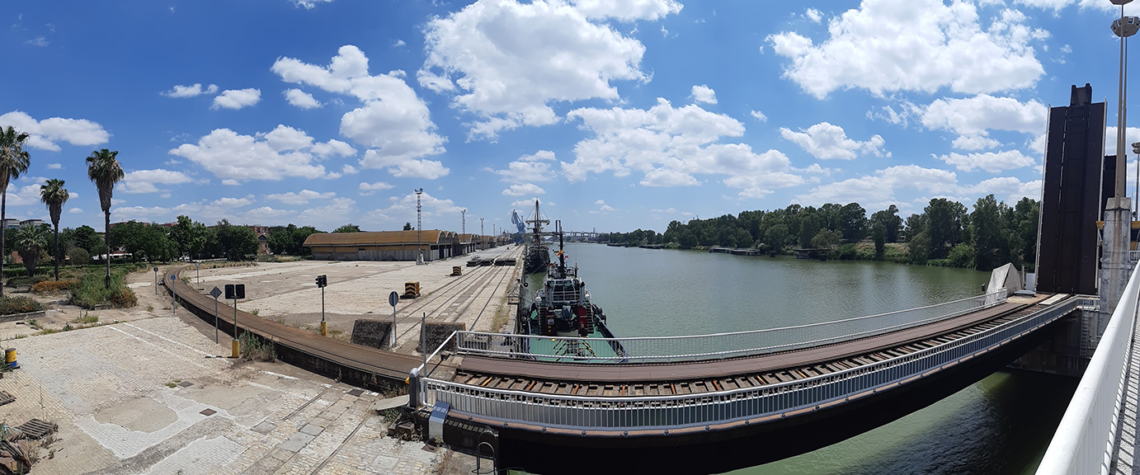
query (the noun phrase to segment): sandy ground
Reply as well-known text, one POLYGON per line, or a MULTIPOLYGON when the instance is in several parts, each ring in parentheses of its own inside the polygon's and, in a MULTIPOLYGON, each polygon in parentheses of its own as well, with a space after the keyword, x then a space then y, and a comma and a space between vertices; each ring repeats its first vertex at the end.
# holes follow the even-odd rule
POLYGON ((422 295, 417 299, 401 300, 397 307, 397 328, 401 350, 411 352, 418 337, 419 322, 422 315, 433 321, 463 323, 469 329, 491 331, 495 313, 505 314, 506 292, 521 272, 522 256, 520 247, 510 246, 480 251, 473 254, 417 266, 414 262, 329 261, 304 261, 284 263, 261 263, 254 267, 236 267, 199 270, 198 276, 192 271, 182 273, 203 293, 230 283, 245 283, 247 300, 237 302, 239 309, 295 327, 318 331, 321 317, 321 291, 315 284, 316 275, 327 275, 328 285, 324 290, 325 319, 332 337, 349 338, 353 324, 358 319, 392 320, 392 308, 388 303, 388 294, 393 291, 403 294, 405 282, 419 281, 422 295), (488 258, 504 256, 519 259, 516 267, 466 267, 466 262, 473 256, 488 258), (453 266, 461 266, 463 275, 458 277, 451 276, 453 266))

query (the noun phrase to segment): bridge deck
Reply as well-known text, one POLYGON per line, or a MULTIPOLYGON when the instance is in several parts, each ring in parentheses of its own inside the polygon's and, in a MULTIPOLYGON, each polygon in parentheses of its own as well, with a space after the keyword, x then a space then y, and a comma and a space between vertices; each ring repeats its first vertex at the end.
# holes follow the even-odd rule
POLYGON ((1049 295, 1039 295, 1031 298, 1011 297, 1006 303, 932 324, 868 338, 825 346, 753 357, 701 362, 627 365, 559 364, 532 361, 466 356, 459 363, 454 381, 483 387, 553 394, 624 396, 697 393, 758 386, 806 378, 869 364, 947 343, 996 326, 1034 311, 1049 295))

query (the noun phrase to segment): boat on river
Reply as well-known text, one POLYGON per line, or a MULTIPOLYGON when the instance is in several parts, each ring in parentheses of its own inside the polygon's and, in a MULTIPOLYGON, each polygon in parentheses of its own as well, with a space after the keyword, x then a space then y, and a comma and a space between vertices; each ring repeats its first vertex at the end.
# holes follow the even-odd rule
MULTIPOLYGON (((549 269, 530 307, 529 316, 525 320, 524 333, 535 335, 586 338, 615 338, 606 325, 606 316, 602 308, 593 303, 585 282, 578 275, 578 266, 567 266, 561 225, 556 225, 559 248, 556 254, 558 263, 549 263, 549 269)), ((558 339, 554 340, 541 340, 533 344, 551 342, 548 349, 531 348, 553 356, 616 356, 625 354, 620 347, 610 342, 594 344, 588 340, 558 339)))
POLYGON ((550 224, 549 220, 542 219, 540 212, 538 199, 535 201, 534 218, 525 222, 528 224, 533 224, 532 232, 528 233, 526 237, 526 249, 524 265, 524 270, 526 274, 545 272, 551 263, 549 245, 545 240, 542 228, 543 224, 550 224))

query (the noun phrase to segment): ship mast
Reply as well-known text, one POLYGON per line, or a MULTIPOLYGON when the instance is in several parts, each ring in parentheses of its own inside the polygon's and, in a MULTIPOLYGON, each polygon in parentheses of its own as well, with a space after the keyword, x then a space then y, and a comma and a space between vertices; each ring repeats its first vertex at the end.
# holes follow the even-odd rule
POLYGON ((541 242, 541 225, 545 224, 549 225, 551 221, 542 219, 540 213, 539 206, 539 202, 536 198, 535 205, 535 210, 534 219, 526 221, 526 223, 534 223, 534 242, 537 243, 541 242))
POLYGON ((559 260, 559 274, 564 277, 566 275, 565 258, 564 249, 563 234, 561 226, 561 221, 557 219, 556 224, 556 229, 558 234, 559 240, 559 250, 558 254, 559 260))

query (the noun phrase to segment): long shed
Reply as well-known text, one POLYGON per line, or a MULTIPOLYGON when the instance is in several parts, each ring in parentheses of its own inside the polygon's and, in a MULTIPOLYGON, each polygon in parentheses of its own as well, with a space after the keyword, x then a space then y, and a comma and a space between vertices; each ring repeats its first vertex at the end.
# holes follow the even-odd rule
POLYGON ((312 250, 314 259, 321 260, 415 261, 422 251, 424 261, 431 261, 466 254, 465 249, 456 233, 450 231, 432 230, 422 230, 417 240, 417 230, 405 231, 360 232, 350 233, 314 233, 307 238, 304 245, 312 250))

